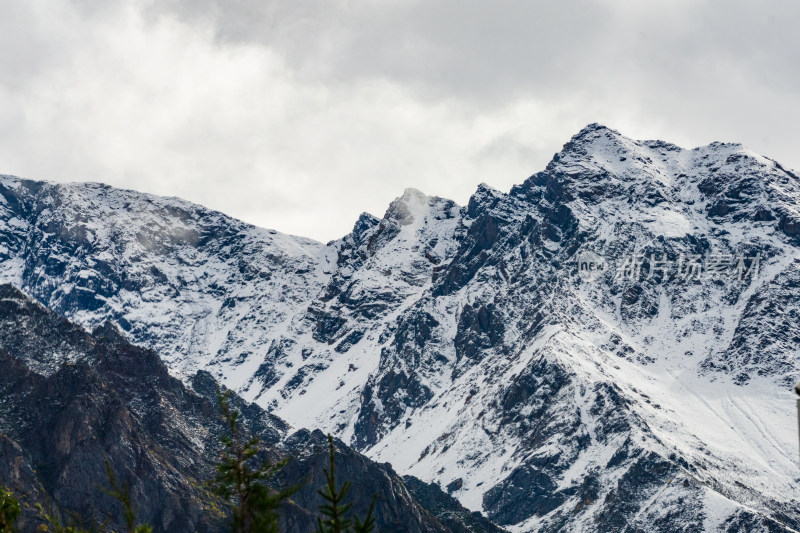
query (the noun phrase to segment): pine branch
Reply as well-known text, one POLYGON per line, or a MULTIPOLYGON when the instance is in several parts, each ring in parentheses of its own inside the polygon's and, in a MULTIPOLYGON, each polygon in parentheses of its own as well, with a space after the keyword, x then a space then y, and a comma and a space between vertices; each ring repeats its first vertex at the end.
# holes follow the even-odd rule
POLYGON ((363 522, 357 517, 355 517, 355 522, 354 533, 371 533, 375 530, 374 510, 377 499, 377 495, 374 495, 371 502, 368 512, 363 522))
POLYGON ((0 533, 14 533, 16 530, 16 523, 21 511, 19 502, 14 496, 12 492, 4 487, 0 485, 0 533))
POLYGON ((328 434, 329 454, 329 469, 325 469, 326 484, 323 490, 318 490, 318 494, 323 498, 324 503, 319 506, 321 517, 318 518, 318 524, 317 533, 371 533, 375 530, 374 509, 377 497, 373 497, 367 516, 363 521, 357 516, 352 519, 344 517, 352 510, 353 503, 343 503, 349 492, 351 485, 350 481, 345 481, 340 489, 336 489, 335 448, 332 436, 328 434))
POLYGON ((230 390, 224 393, 218 392, 220 409, 230 434, 221 437, 223 448, 220 461, 216 467, 217 473, 210 483, 213 492, 228 503, 233 513, 232 529, 233 533, 278 533, 277 522, 279 508, 283 501, 299 490, 300 484, 279 490, 272 489, 267 483, 286 465, 287 459, 274 464, 266 460, 257 467, 251 468, 254 459, 261 451, 259 438, 244 439, 239 424, 239 413, 231 408, 229 404, 230 390))
POLYGON ((118 500, 122 506, 123 516, 128 533, 152 533, 152 527, 145 524, 136 525, 136 512, 133 505, 128 482, 121 486, 117 480, 117 477, 108 460, 105 463, 107 479, 110 487, 103 490, 108 494, 118 500))

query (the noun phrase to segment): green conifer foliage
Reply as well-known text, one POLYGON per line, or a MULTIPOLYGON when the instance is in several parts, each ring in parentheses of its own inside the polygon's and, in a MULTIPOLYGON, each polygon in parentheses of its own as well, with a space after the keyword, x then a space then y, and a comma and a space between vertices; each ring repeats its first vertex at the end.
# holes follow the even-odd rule
POLYGON ((217 466, 217 473, 211 482, 213 492, 228 503, 232 509, 233 517, 232 532, 237 533, 278 533, 277 519, 279 507, 283 501, 298 490, 299 485, 280 490, 274 490, 266 484, 286 464, 286 460, 273 464, 267 460, 254 468, 250 468, 260 450, 260 441, 256 437, 245 441, 238 423, 239 413, 231 409, 228 400, 230 393, 219 394, 220 409, 231 434, 222 437, 223 450, 220 462, 217 466))
POLYGON ((12 533, 16 531, 16 522, 21 511, 19 502, 14 496, 12 492, 4 487, 0 486, 0 533, 12 533))
POLYGON ((351 486, 350 481, 345 481, 338 490, 336 486, 335 449, 332 436, 328 435, 330 466, 325 472, 327 482, 323 490, 317 491, 325 502, 319 507, 322 517, 318 518, 318 533, 371 533, 375 529, 374 509, 377 496, 373 497, 367 516, 363 521, 358 517, 351 519, 344 517, 351 509, 353 504, 344 502, 351 486))
POLYGON ((119 501, 123 509, 123 517, 128 533, 152 533, 152 527, 145 524, 136 525, 136 513, 134 509, 130 493, 129 485, 120 486, 115 473, 107 460, 105 464, 109 487, 105 491, 119 501))

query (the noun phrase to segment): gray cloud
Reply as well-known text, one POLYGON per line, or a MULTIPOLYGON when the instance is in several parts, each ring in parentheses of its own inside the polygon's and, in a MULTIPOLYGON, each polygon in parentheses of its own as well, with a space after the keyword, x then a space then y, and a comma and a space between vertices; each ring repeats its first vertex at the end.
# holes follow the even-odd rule
POLYGON ((589 122, 604 122, 635 138, 661 138, 689 146, 717 140, 737 140, 794 168, 800 167, 795 126, 800 118, 800 39, 794 31, 800 21, 800 4, 789 0, 764 2, 588 0, 552 2, 421 0, 316 0, 298 1, 144 0, 134 3, 77 0, 71 3, 43 0, 32 3, 9 3, 0 26, 0 172, 63 180, 99 180, 122 186, 188 198, 262 225, 328 240, 346 232, 361 210, 379 213, 407 185, 464 202, 481 180, 504 190, 540 168, 570 135, 589 122))
POLYGON ((696 0, 658 3, 623 0, 566 0, 562 2, 501 0, 493 2, 435 1, 373 1, 227 2, 216 0, 170 0, 150 6, 150 13, 171 13, 184 20, 212 23, 222 42, 258 43, 279 50, 302 73, 332 81, 345 81, 359 77, 383 77, 437 91, 447 97, 467 95, 477 98, 518 96, 534 91, 540 96, 553 96, 585 86, 603 86, 656 81, 655 77, 674 85, 716 82, 721 88, 727 83, 720 75, 737 73, 772 86, 796 87, 800 71, 790 68, 800 57, 800 39, 795 30, 800 18, 800 4, 787 0, 761 2, 696 0))

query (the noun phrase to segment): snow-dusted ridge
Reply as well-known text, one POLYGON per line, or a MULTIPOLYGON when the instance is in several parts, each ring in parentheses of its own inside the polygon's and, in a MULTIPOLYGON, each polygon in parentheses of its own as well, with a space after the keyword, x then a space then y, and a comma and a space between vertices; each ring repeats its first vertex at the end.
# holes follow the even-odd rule
POLYGON ((545 169, 506 193, 481 184, 466 207, 410 189, 391 204, 383 218, 362 214, 349 235, 327 244, 256 228, 193 204, 92 184, 58 184, 0 177, 0 280, 14 283, 52 308, 90 328, 110 318, 134 341, 156 348, 175 373, 186 377, 203 368, 296 426, 330 430, 374 458, 426 480, 439 482, 463 503, 514 531, 747 531, 800 529, 796 422, 790 384, 800 378, 800 177, 737 144, 715 144, 690 150, 659 141, 635 141, 603 126, 592 124, 576 135, 545 169), (589 250, 617 266, 628 253, 669 257, 721 254, 762 258, 757 276, 700 279, 620 278, 612 270, 589 282, 576 275, 575 256, 589 250))

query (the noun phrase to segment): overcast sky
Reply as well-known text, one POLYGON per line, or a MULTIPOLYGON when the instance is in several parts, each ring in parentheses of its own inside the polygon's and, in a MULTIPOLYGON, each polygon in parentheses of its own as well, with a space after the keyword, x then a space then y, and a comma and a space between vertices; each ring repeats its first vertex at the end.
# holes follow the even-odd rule
POLYGON ((716 140, 740 142, 791 167, 800 167, 800 1, 786 1, 504 0, 176 0, 115 2, 108 0, 0 0, 0 173, 60 181, 98 181, 143 191, 183 197, 264 227, 329 241, 346 233, 362 210, 381 216, 389 203, 408 186, 465 203, 480 181, 505 191, 545 166, 555 152, 584 125, 598 121, 635 138, 661 138, 690 148, 716 140))

